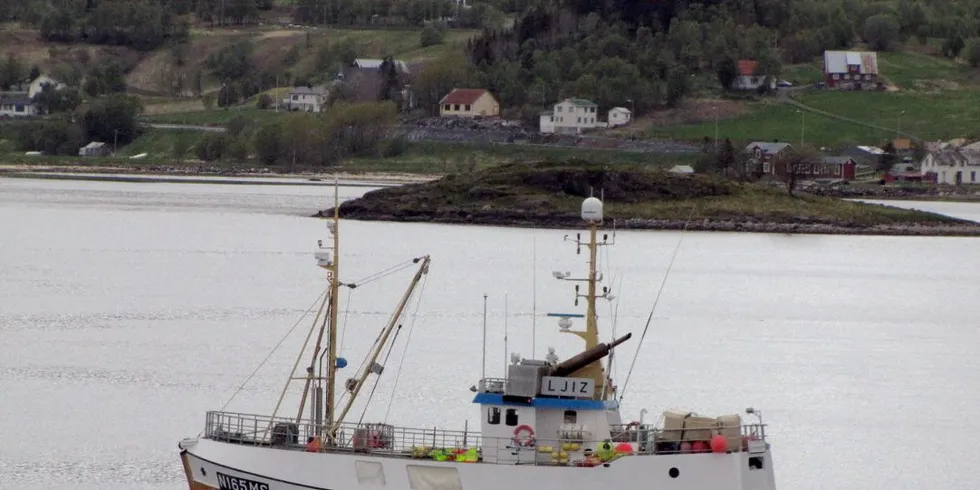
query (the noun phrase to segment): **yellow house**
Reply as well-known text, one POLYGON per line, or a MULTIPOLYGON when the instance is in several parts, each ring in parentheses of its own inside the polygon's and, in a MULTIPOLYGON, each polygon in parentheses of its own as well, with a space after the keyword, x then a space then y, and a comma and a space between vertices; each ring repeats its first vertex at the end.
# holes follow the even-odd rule
POLYGON ((499 104, 495 98, 485 89, 454 89, 440 101, 440 116, 460 116, 464 117, 485 116, 499 116, 499 104))

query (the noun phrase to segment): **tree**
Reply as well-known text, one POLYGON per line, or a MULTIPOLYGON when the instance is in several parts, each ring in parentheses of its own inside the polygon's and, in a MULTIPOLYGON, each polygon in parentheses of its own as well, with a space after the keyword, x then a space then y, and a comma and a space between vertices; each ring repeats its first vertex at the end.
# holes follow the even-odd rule
POLYGON ((813 175, 815 172, 815 166, 819 163, 821 158, 820 154, 811 148, 807 147, 801 148, 793 148, 788 150, 786 155, 781 158, 782 162, 777 162, 777 165, 782 164, 784 171, 782 177, 787 187, 788 195, 793 196, 799 181, 807 175, 813 175))
POLYGON ((876 170, 883 172, 888 172, 897 161, 897 150, 892 141, 889 141, 882 147, 883 153, 879 155, 876 167, 876 170))
POLYGON ((276 121, 262 126, 257 131, 253 140, 254 149, 258 159, 263 165, 270 166, 275 164, 280 157, 283 149, 281 143, 280 130, 280 126, 276 121))
POLYGON ((88 139, 103 142, 124 145, 132 141, 139 135, 140 127, 136 119, 143 109, 142 103, 137 97, 123 94, 113 94, 103 98, 93 101, 82 117, 82 124, 88 139))
POLYGON ((717 63, 716 72, 720 83, 725 90, 730 90, 732 85, 738 76, 738 71, 735 60, 727 56, 717 63))
POLYGON ((945 56, 949 58, 956 58, 965 47, 965 42, 960 34, 954 34, 946 38, 942 46, 942 51, 945 56))
POLYGON ((443 32, 430 23, 420 32, 420 46, 423 48, 435 45, 442 44, 444 35, 443 32))
POLYGON ((980 66, 980 38, 971 38, 966 44, 966 59, 970 66, 975 68, 980 66))
POLYGON ((438 115, 439 111, 438 102, 454 88, 468 85, 471 78, 471 72, 468 61, 462 56, 454 53, 449 53, 425 66, 418 75, 413 86, 418 96, 420 105, 431 115, 438 115))
POLYGON ((892 14, 876 14, 866 19, 863 34, 865 41, 869 43, 874 50, 885 51, 889 50, 893 43, 898 40, 900 32, 900 26, 898 20, 892 14))
POLYGON ((80 105, 82 98, 78 90, 73 88, 64 88, 59 90, 50 84, 44 83, 41 87, 41 91, 34 98, 34 102, 38 104, 40 111, 45 114, 49 114, 61 112, 69 112, 74 110, 80 105))

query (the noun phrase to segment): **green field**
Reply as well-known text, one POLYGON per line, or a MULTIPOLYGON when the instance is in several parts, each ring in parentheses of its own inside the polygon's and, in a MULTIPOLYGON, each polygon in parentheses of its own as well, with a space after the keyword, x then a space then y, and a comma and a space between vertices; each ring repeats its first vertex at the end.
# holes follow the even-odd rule
MULTIPOLYGON (((737 117, 718 121, 719 138, 730 138, 738 143, 777 140, 825 147, 858 144, 879 145, 901 133, 928 140, 947 139, 962 137, 970 139, 980 138, 980 86, 976 82, 978 72, 960 62, 915 52, 878 52, 880 74, 898 90, 882 92, 847 92, 824 89, 804 88, 822 80, 822 56, 809 63, 787 66, 782 77, 799 87, 792 92, 793 98, 803 104, 854 121, 846 121, 815 112, 803 111, 774 97, 762 101, 745 103, 745 112, 737 117)), ((694 141, 715 136, 715 121, 707 121, 703 123, 655 126, 647 130, 647 137, 680 139, 694 141)))
POLYGON ((224 126, 228 121, 237 116, 242 116, 253 122, 262 123, 285 115, 290 113, 282 108, 277 113, 274 109, 266 110, 260 110, 254 107, 238 106, 227 109, 217 109, 198 111, 147 115, 140 118, 141 121, 151 123, 182 124, 200 126, 224 126))
MULTIPOLYGON (((855 144, 879 144, 895 136, 898 131, 928 140, 947 139, 958 137, 973 138, 980 137, 980 91, 953 91, 941 93, 906 92, 849 92, 825 90, 813 90, 795 97, 803 104, 837 115, 876 125, 886 129, 878 129, 812 112, 801 113, 797 107, 772 100, 751 104, 746 114, 739 117, 718 121, 719 138, 729 138, 738 142, 779 140, 796 144, 803 140, 806 144, 820 146, 841 146, 855 144)), ((651 137, 669 138, 695 141, 705 137, 714 138, 715 126, 713 121, 700 124, 651 127, 647 134, 651 137)))

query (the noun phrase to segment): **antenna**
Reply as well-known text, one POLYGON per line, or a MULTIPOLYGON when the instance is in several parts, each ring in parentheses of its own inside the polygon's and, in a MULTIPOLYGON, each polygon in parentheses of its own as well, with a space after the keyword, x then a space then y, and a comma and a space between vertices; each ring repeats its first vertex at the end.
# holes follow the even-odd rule
POLYGON ((531 358, 535 358, 536 354, 536 237, 532 236, 532 353, 531 358))
POLYGON ((508 300, 507 293, 505 293, 504 318, 504 338, 503 336, 504 344, 504 376, 506 377, 508 362, 508 347, 507 349, 508 341, 507 335, 508 333, 508 300))
POLYGON ((487 321, 487 294, 483 294, 483 340, 482 363, 482 370, 481 379, 486 379, 486 337, 487 329, 486 331, 487 321))

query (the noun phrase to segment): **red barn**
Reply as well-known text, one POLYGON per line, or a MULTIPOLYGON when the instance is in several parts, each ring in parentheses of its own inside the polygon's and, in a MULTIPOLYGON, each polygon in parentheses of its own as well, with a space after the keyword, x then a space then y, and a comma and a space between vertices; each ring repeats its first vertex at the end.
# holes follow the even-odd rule
MULTIPOLYGON (((834 156, 832 157, 824 157, 821 162, 812 164, 802 164, 796 170, 798 178, 802 180, 815 179, 835 179, 851 181, 855 179, 857 164, 852 158, 844 156, 834 156)), ((774 174, 780 177, 785 177, 787 174, 787 163, 783 161, 777 161, 774 167, 774 174)))
POLYGON ((879 79, 877 57, 876 52, 836 51, 824 51, 824 74, 827 87, 849 90, 868 90, 879 89, 883 86, 879 79))

